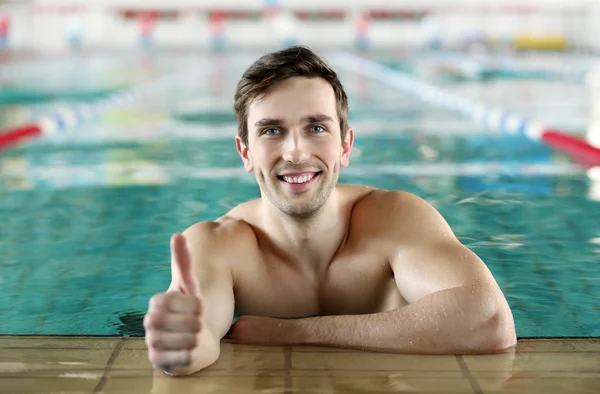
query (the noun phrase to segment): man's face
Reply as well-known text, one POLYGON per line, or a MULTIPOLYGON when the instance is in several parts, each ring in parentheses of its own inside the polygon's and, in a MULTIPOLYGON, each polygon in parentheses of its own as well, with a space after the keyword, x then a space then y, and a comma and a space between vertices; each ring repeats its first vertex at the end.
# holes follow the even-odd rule
POLYGON ((324 205, 338 181, 340 167, 347 167, 353 142, 353 131, 349 129, 342 143, 334 91, 330 84, 325 80, 318 78, 293 77, 279 83, 265 96, 253 101, 248 107, 248 146, 244 145, 240 138, 236 137, 236 145, 247 171, 254 172, 262 194, 284 213, 298 217, 308 217, 315 213, 324 205))

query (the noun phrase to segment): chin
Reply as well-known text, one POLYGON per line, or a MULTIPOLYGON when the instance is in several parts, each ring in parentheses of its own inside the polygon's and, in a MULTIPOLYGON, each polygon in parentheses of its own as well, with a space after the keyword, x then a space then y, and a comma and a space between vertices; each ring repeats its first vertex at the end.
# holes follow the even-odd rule
POLYGON ((260 189, 267 193, 262 193, 279 211, 291 217, 302 218, 309 218, 317 214, 322 210, 331 194, 332 190, 335 188, 335 184, 331 185, 322 183, 318 184, 314 184, 310 187, 303 191, 293 191, 282 185, 279 182, 260 189))
POLYGON ((305 219, 313 217, 319 212, 320 212, 322 207, 301 207, 303 208, 297 207, 287 207, 287 209, 281 209, 281 211, 291 217, 301 219, 305 219))
POLYGON ((307 202, 291 201, 287 199, 283 198, 275 201, 271 200, 277 208, 283 213, 289 216, 297 218, 308 218, 313 216, 318 213, 322 209, 323 205, 320 201, 320 199, 314 198, 309 198, 307 202))
POLYGON ((307 196, 306 195, 307 199, 303 201, 289 201, 287 205, 287 209, 290 215, 301 217, 308 217, 313 216, 317 214, 322 211, 327 204, 327 202, 329 195, 324 195, 324 193, 311 193, 311 195, 307 196))

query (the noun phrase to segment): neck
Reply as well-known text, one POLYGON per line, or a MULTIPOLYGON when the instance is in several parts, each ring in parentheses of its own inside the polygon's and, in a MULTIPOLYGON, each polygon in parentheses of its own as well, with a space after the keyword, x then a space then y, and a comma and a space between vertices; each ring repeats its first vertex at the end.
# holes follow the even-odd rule
POLYGON ((269 230, 269 237, 286 260, 304 269, 319 270, 326 269, 347 235, 347 221, 335 188, 326 203, 319 211, 308 217, 296 217, 283 213, 266 199, 262 199, 261 209, 266 226, 269 230))

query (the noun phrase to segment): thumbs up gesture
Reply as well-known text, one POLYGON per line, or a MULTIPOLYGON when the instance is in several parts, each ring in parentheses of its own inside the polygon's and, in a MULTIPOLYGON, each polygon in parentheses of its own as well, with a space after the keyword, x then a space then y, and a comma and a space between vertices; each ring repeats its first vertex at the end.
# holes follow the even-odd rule
POLYGON ((148 311, 144 319, 145 337, 149 359, 154 366, 168 373, 172 373, 178 369, 187 367, 193 362, 192 357, 198 345, 201 331, 203 327, 202 311, 203 312, 199 281, 194 273, 191 255, 185 237, 180 234, 174 234, 171 239, 171 251, 173 267, 174 287, 169 292, 157 294, 150 299, 148 311))

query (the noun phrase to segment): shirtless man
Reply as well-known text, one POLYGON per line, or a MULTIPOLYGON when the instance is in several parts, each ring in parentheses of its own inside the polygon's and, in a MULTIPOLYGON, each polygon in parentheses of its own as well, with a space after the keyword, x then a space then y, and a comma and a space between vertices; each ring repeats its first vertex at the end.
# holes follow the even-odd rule
POLYGON ((171 238, 172 282, 167 292, 152 296, 144 322, 149 359, 154 367, 174 376, 193 374, 214 363, 220 355, 220 340, 226 336, 239 343, 312 345, 331 346, 401 353, 442 354, 499 353, 516 345, 513 316, 504 295, 487 267, 475 254, 459 242, 441 215, 423 199, 405 192, 382 190, 364 186, 337 184, 341 168, 348 166, 355 133, 348 125, 348 107, 346 94, 334 71, 308 48, 295 47, 263 56, 245 72, 236 89, 234 106, 238 124, 237 148, 246 170, 255 174, 261 193, 261 198, 241 204, 214 222, 199 222, 171 238), (232 325, 234 315, 240 318, 232 325))

